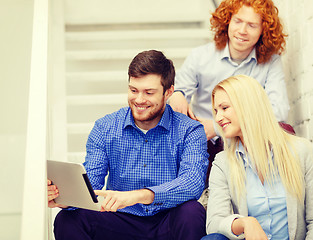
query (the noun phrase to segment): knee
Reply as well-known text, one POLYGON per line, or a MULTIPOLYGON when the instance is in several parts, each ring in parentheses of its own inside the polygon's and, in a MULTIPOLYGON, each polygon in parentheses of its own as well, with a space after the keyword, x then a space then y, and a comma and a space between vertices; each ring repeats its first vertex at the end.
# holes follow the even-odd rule
POLYGON ((57 229, 61 227, 65 227, 63 226, 69 223, 73 221, 70 219, 74 218, 72 216, 72 214, 73 216, 72 211, 68 211, 62 210, 56 215, 54 222, 54 229, 57 229))
POLYGON ((84 210, 82 209, 72 210, 63 210, 58 213, 55 219, 54 224, 54 231, 55 239, 90 239, 86 236, 89 236, 92 232, 91 225, 88 220, 88 219, 85 218, 84 210))
POLYGON ((184 215, 187 215, 192 217, 193 215, 197 215, 197 216, 201 215, 205 215, 205 210, 202 204, 200 203, 196 200, 191 200, 184 203, 179 206, 178 205, 178 209, 181 213, 182 211, 184 215))
POLYGON ((57 215, 54 221, 54 230, 56 231, 60 230, 62 231, 65 229, 70 229, 74 226, 79 225, 79 223, 81 220, 82 219, 80 215, 81 215, 79 209, 73 211, 67 210, 61 210, 57 215))
POLYGON ((199 202, 195 200, 191 200, 191 201, 186 202, 177 207, 177 217, 184 220, 185 221, 193 223, 196 221, 196 222, 200 221, 204 223, 205 225, 205 217, 206 215, 204 207, 199 202))
POLYGON ((58 224, 59 223, 63 224, 65 222, 71 222, 74 217, 75 213, 76 213, 75 211, 71 211, 61 210, 57 215, 55 218, 54 224, 58 224))

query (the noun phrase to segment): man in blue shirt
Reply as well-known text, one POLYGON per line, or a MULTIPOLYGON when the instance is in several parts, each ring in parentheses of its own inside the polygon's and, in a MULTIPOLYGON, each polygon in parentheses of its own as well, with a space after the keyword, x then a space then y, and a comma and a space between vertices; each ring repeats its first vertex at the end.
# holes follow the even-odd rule
MULTIPOLYGON (((114 240, 123 239, 180 239, 197 240, 205 235, 205 211, 203 207, 197 200, 202 194, 205 184, 205 176, 208 164, 208 155, 206 151, 206 138, 203 126, 199 122, 195 121, 180 113, 174 112, 166 102, 173 92, 175 71, 172 61, 168 59, 159 51, 149 50, 138 54, 132 61, 129 67, 128 107, 123 108, 96 121, 87 141, 87 153, 84 165, 93 187, 97 195, 104 196, 100 212, 78 209, 70 211, 61 211, 55 219, 55 239, 110 239, 114 240), (108 173, 107 190, 101 190, 105 184, 105 178, 108 173)), ((58 194, 55 186, 49 185, 48 190, 49 207, 59 206, 52 201, 58 194)))
POLYGON ((170 100, 170 104, 174 110, 188 115, 194 119, 198 120, 204 125, 208 140, 208 150, 210 154, 210 163, 214 160, 215 153, 222 149, 221 140, 216 138, 216 133, 213 125, 211 103, 211 92, 215 85, 228 77, 240 74, 244 74, 255 78, 264 88, 271 102, 277 120, 283 122, 287 120, 289 108, 287 92, 285 82, 285 78, 280 55, 284 50, 286 36, 283 32, 283 28, 278 15, 278 11, 272 0, 259 1, 227 0, 223 0, 212 15, 211 22, 211 27, 214 33, 214 42, 195 48, 186 59, 182 67, 175 78, 175 91, 170 100))

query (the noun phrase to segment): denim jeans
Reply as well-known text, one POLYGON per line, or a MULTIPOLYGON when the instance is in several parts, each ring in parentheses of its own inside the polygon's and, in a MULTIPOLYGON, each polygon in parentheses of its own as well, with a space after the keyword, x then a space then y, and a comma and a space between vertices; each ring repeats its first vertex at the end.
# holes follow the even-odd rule
POLYGON ((208 234, 208 235, 200 239, 203 240, 228 240, 228 238, 221 234, 217 233, 211 233, 213 234, 208 234))

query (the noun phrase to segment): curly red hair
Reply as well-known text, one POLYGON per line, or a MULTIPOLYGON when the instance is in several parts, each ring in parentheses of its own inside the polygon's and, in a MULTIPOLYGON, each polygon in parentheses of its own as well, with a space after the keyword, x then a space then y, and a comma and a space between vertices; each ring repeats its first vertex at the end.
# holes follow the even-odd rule
POLYGON ((271 0, 223 0, 214 13, 213 12, 210 20, 211 24, 211 30, 215 33, 214 38, 216 46, 218 50, 224 49, 228 41, 228 28, 232 15, 237 13, 243 5, 254 8, 255 12, 261 15, 263 28, 262 33, 256 45, 256 51, 257 59, 258 63, 264 63, 268 62, 271 58, 273 54, 281 54, 285 49, 286 42, 284 38, 288 36, 283 32, 283 27, 280 20, 278 16, 278 9, 271 0))

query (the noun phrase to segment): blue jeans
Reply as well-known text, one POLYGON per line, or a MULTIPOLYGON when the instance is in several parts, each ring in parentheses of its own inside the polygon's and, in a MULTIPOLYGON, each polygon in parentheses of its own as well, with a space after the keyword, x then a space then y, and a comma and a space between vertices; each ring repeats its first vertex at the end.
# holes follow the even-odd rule
POLYGON ((221 234, 217 233, 211 233, 213 234, 208 234, 208 235, 200 239, 203 240, 229 240, 228 238, 221 234))

